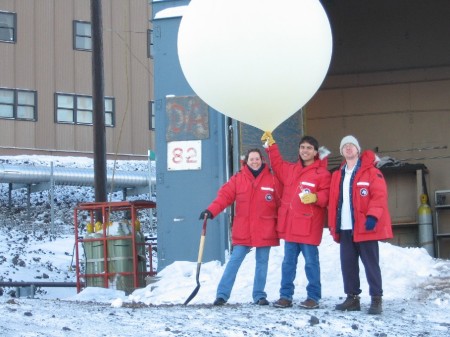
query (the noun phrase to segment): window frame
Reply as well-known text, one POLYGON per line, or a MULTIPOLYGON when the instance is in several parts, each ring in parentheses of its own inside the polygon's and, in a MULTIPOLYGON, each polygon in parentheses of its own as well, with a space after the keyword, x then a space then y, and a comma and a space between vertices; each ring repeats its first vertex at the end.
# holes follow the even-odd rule
POLYGON ((147 57, 151 59, 155 58, 154 57, 154 36, 153 31, 152 29, 148 29, 147 32, 147 57))
POLYGON ((0 105, 8 105, 12 106, 12 117, 1 116, 0 114, 0 119, 9 120, 27 121, 31 121, 36 122, 37 120, 37 103, 38 105, 37 96, 37 91, 25 89, 7 88, 0 87, 0 91, 9 91, 13 93, 13 100, 11 104, 5 103, 0 103, 0 105), (23 104, 19 103, 19 93, 33 93, 33 104, 23 104), (20 107, 30 107, 34 110, 31 118, 18 117, 18 111, 20 107))
POLYGON ((87 21, 77 20, 73 20, 73 48, 74 50, 83 51, 92 51, 92 26, 91 22, 87 21), (78 35, 77 32, 77 28, 78 24, 89 24, 91 28, 90 31, 90 35, 78 35), (86 48, 78 47, 77 44, 77 38, 89 39, 90 43, 90 48, 86 48))
POLYGON ((149 101, 149 130, 154 131, 155 129, 155 112, 154 114, 155 108, 155 102, 156 101, 153 100, 149 101))
MULTIPOLYGON (((54 96, 54 122, 57 124, 82 125, 93 126, 93 105, 91 110, 84 108, 78 108, 78 98, 90 98, 92 103, 92 96, 79 94, 56 92, 54 96), (72 121, 60 121, 58 117, 58 112, 60 109, 63 110, 71 111, 72 115, 72 121), (78 122, 78 112, 88 112, 91 111, 92 123, 82 122, 78 122), (72 107, 58 106, 58 98, 62 96, 72 97, 72 107)), ((104 98, 105 102, 104 103, 105 109, 104 114, 110 114, 111 124, 107 124, 105 118, 105 127, 115 127, 115 97, 105 96, 104 98), (106 111, 107 100, 111 100, 111 111, 106 111)))
POLYGON ((1 14, 8 15, 12 15, 13 17, 13 27, 8 27, 8 26, 0 28, 1 29, 7 29, 12 30, 12 40, 5 40, 0 38, 0 42, 5 43, 16 43, 17 41, 17 13, 13 12, 4 11, 0 11, 0 16, 1 14))
POLYGON ((105 112, 104 110, 105 116, 105 126, 114 127, 116 122, 115 119, 115 98, 113 97, 106 97, 105 95, 104 100, 104 106, 105 112), (110 100, 111 102, 111 111, 107 111, 107 107, 106 100, 110 100), (107 115, 111 115, 111 124, 106 124, 106 117, 107 115))

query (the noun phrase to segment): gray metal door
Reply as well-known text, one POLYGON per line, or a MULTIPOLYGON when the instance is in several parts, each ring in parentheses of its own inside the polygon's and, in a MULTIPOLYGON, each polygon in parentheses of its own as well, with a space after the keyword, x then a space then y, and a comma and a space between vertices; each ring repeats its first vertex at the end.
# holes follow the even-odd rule
MULTIPOLYGON (((183 76, 177 54, 177 33, 181 17, 158 15, 163 10, 175 5, 186 5, 190 1, 164 2, 153 2, 154 18, 153 23, 154 79, 156 146, 156 180, 158 255, 158 271, 175 261, 197 261, 202 222, 199 218, 199 214, 215 198, 217 190, 228 178, 229 172, 228 119, 223 115, 206 106, 193 92, 183 76)), ((208 222, 203 261, 219 260, 223 262, 225 257, 225 250, 229 248, 229 214, 223 213, 208 222)))

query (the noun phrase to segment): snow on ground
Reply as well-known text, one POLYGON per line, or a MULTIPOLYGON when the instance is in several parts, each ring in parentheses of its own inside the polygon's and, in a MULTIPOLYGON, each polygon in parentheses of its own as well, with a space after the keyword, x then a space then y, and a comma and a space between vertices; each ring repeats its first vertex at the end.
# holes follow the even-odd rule
MULTIPOLYGON (((362 292, 361 296, 362 312, 337 312, 333 307, 344 298, 339 261, 339 248, 325 229, 320 251, 322 282, 322 299, 319 310, 304 310, 297 305, 305 298, 306 280, 303 269, 303 258, 299 258, 294 306, 287 309, 278 309, 271 306, 261 307, 250 304, 254 265, 254 249, 249 253, 240 270, 229 303, 223 307, 212 306, 217 285, 224 269, 218 261, 202 263, 200 274, 200 289, 196 297, 185 307, 183 303, 196 286, 196 261, 178 261, 159 272, 155 282, 126 296, 124 292, 119 290, 88 287, 78 294, 75 288, 37 288, 34 298, 14 297, 16 289, 12 287, 0 287, 0 330, 2 336, 134 336, 138 334, 157 336, 426 336, 450 336, 450 261, 431 258, 423 248, 400 248, 387 243, 380 244, 384 294, 384 313, 378 317, 366 314, 370 301, 364 270, 361 265, 362 292)), ((73 207, 78 203, 94 196, 89 188, 61 187, 55 196, 58 206, 56 231, 51 231, 48 219, 48 196, 43 192, 32 195, 33 208, 31 216, 26 209, 26 199, 19 190, 14 192, 14 208, 9 210, 5 184, 1 184, 0 209, 2 216, 0 223, 0 281, 76 282, 73 254, 74 240, 72 220, 73 207)), ((270 301, 277 301, 283 252, 282 246, 271 250, 269 273, 266 289, 270 301)), ((27 164, 42 165, 55 157, 27 157, 22 158, 14 157, 0 157, 0 163, 17 164, 26 160, 27 164)), ((76 167, 90 167, 90 160, 70 157, 56 161, 56 165, 72 165, 76 167)), ((121 170, 145 169, 146 162, 116 162, 121 170)), ((121 199, 120 193, 113 198, 121 199)), ((201 221, 198 226, 200 234, 201 221)))

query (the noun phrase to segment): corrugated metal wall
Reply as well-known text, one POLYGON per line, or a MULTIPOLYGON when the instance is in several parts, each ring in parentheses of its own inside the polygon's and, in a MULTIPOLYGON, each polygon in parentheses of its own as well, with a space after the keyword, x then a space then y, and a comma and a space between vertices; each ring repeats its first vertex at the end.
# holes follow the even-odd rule
MULTIPOLYGON (((385 0, 366 2, 350 0, 343 2, 325 2, 333 29, 334 53, 330 73, 321 89, 306 107, 306 132, 316 136, 322 144, 330 148, 336 164, 340 161, 339 144, 342 137, 348 134, 355 134, 364 149, 378 149, 380 156, 388 156, 414 164, 425 164, 429 171, 426 180, 429 198, 434 207, 434 190, 450 189, 450 136, 448 129, 450 122, 450 46, 447 42, 450 30, 450 2, 442 0, 428 2, 403 0, 395 1, 385 0)), ((409 190, 415 191, 415 176, 408 177, 409 187, 397 185, 395 180, 388 181, 390 207, 394 222, 401 222, 401 218, 405 216, 415 220, 418 196, 405 195, 409 190), (412 204, 404 205, 405 199, 412 200, 412 204)), ((450 258, 450 239, 445 239, 446 250, 442 250, 442 257, 450 258)), ((450 220, 440 224, 445 232, 450 233, 450 220)))

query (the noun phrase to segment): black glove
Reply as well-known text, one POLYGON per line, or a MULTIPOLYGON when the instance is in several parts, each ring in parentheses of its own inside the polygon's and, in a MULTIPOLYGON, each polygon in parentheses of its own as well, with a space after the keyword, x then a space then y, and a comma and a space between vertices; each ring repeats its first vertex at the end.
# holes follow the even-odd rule
POLYGON ((208 210, 207 209, 203 211, 202 211, 200 215, 199 219, 202 220, 205 218, 205 214, 207 218, 212 219, 213 219, 213 217, 212 213, 208 210))

